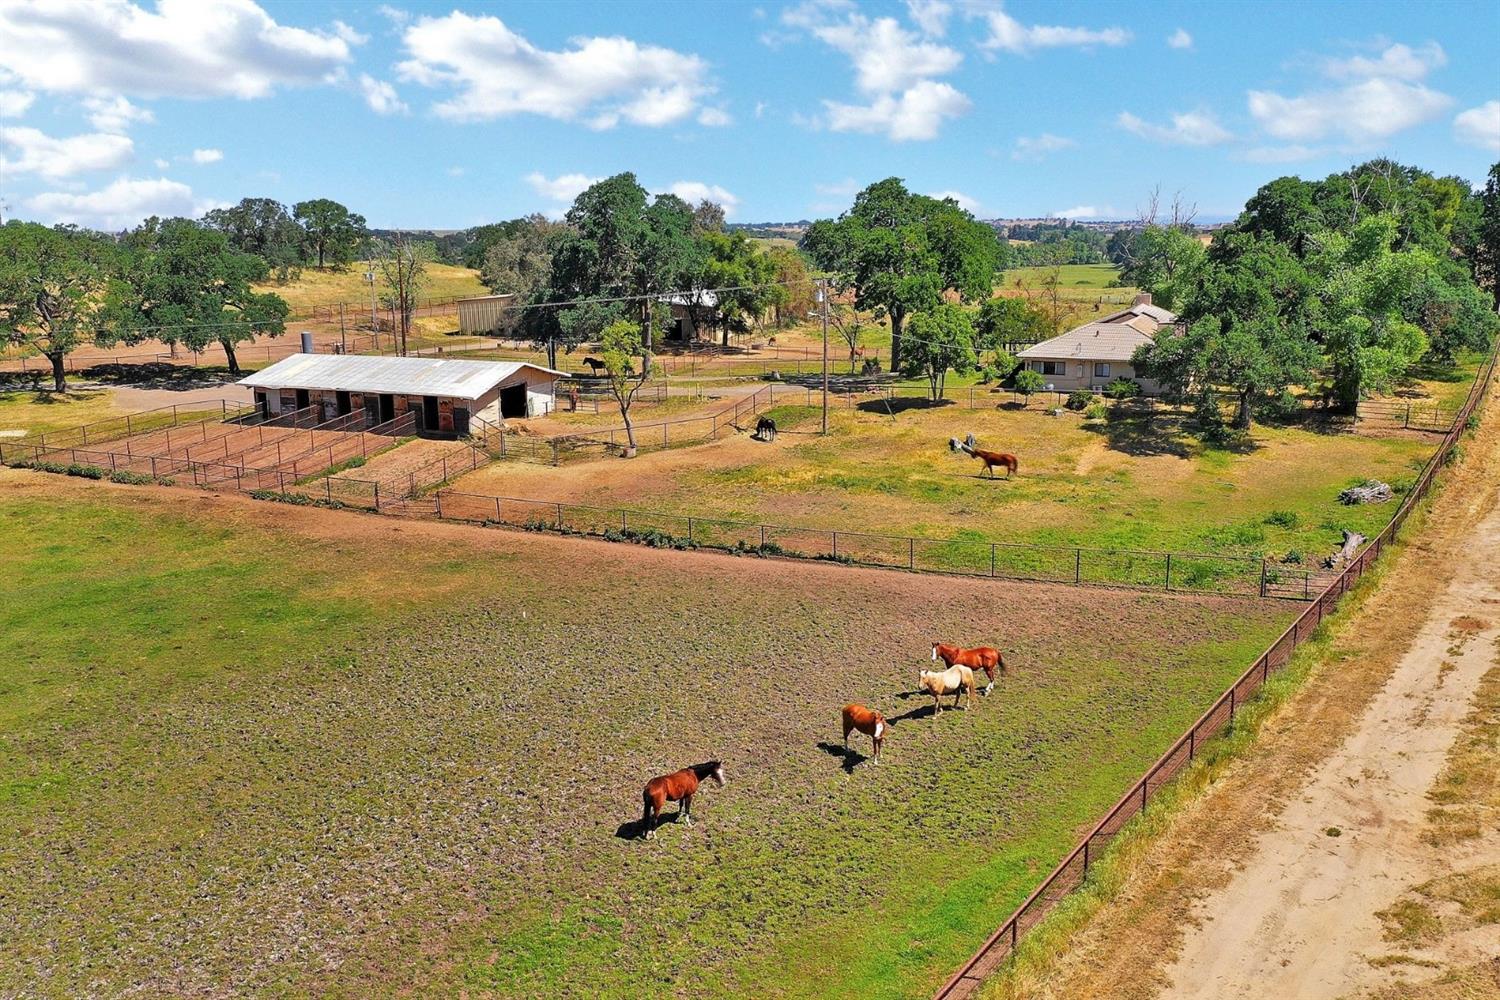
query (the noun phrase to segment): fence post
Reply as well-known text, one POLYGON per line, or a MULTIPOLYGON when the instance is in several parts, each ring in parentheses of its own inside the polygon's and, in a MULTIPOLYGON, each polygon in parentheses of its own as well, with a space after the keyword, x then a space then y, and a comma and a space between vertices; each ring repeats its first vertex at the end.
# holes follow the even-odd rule
POLYGON ((435 513, 438 518, 442 518, 441 503, 441 491, 440 489, 434 492, 435 508, 435 513))
POLYGON ((1147 804, 1149 779, 1149 775, 1142 778, 1141 785, 1141 801, 1140 812, 1144 814, 1147 804))
POLYGON ((1083 846, 1083 865, 1085 878, 1087 875, 1089 864, 1089 854, 1090 840, 1085 839, 1083 846))
POLYGON ((687 538, 690 545, 693 540, 693 519, 690 515, 687 519, 687 538))
POLYGON ((990 555, 990 575, 992 578, 996 576, 996 546, 993 542, 990 547, 991 550, 990 555))
POLYGON ((1166 554, 1165 584, 1165 588, 1169 593, 1171 589, 1171 579, 1172 557, 1171 553, 1166 554))
POLYGON ((914 538, 908 536, 909 550, 909 569, 914 569, 914 538))
POLYGON ((375 509, 378 513, 381 507, 380 500, 380 485, 377 480, 374 485, 374 501, 375 509))
POLYGON ((837 535, 836 530, 831 533, 832 537, 832 557, 836 560, 838 556, 837 535))
POLYGON ((1232 686, 1229 692, 1230 697, 1229 704, 1229 722, 1232 727, 1234 719, 1236 707, 1236 688, 1232 686))
POLYGON ((1267 596, 1267 565, 1263 556, 1261 563, 1261 569, 1259 587, 1259 596, 1263 598, 1267 596))
POLYGON ((1075 585, 1081 583, 1081 548, 1075 548, 1075 585))
POLYGON ((561 530, 564 524, 563 519, 563 509, 561 503, 556 503, 556 509, 558 529, 561 530))
POLYGON ((1192 761, 1195 755, 1195 743, 1196 727, 1192 728, 1188 732, 1189 760, 1192 761))

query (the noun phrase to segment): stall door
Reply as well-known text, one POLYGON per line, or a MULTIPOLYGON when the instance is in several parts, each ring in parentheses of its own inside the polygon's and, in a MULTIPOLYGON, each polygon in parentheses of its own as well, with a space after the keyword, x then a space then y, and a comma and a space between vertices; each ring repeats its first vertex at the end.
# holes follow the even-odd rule
POLYGON ((500 409, 502 418, 525 418, 527 415, 526 385, 523 383, 502 388, 500 392, 500 409))
POLYGON ((423 402, 422 415, 422 429, 429 432, 437 430, 439 426, 439 409, 437 397, 425 396, 421 398, 423 402))

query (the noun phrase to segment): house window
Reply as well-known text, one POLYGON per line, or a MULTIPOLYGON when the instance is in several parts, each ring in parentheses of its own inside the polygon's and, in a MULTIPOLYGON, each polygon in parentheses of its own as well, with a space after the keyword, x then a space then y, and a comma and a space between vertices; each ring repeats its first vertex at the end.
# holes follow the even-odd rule
POLYGON ((1059 376, 1066 376, 1066 362, 1060 361, 1033 361, 1031 369, 1044 375, 1059 376))
POLYGON ((1100 363, 1096 362, 1094 365, 1094 376, 1097 378, 1106 378, 1110 377, 1110 363, 1100 363))

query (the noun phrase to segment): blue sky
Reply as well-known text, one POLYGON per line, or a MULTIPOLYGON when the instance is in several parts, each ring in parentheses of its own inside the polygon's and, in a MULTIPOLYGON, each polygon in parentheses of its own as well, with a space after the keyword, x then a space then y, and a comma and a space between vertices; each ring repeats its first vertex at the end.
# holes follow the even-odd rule
POLYGON ((1132 217, 1152 187, 1181 192, 1207 218, 1232 216, 1261 182, 1290 172, 1316 178, 1378 153, 1476 181, 1500 155, 1500 5, 1493 2, 1233 3, 1074 3, 974 0, 670 3, 409 3, 83 0, 0 0, 0 196, 6 215, 118 228, 149 214, 189 214, 251 194, 293 201, 332 196, 381 226, 457 228, 540 210, 555 215, 588 180, 632 169, 649 189, 723 201, 733 221, 789 220, 838 213, 861 185, 894 174, 922 193, 950 193, 981 216, 1132 217))

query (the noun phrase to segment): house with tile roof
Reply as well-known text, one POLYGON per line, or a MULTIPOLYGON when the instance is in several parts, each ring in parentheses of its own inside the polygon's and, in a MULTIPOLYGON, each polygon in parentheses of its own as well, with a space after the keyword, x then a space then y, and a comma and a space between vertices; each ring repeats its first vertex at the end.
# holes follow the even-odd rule
POLYGON ((1154 381, 1138 377, 1129 361, 1137 348, 1153 342, 1157 330, 1177 323, 1177 314, 1151 303, 1150 293, 1142 293, 1125 309, 1070 330, 1059 336, 1032 346, 1018 353, 1017 357, 1026 367, 1042 375, 1050 388, 1064 392, 1080 389, 1101 390, 1112 381, 1123 378, 1138 382, 1147 395, 1157 394, 1160 388, 1154 381))

